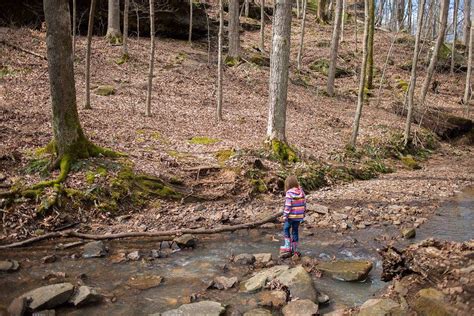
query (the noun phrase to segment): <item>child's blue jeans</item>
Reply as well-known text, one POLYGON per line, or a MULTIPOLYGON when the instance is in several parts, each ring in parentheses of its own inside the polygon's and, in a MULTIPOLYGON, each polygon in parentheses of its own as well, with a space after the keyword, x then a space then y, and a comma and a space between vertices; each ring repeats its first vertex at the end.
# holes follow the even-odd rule
POLYGON ((290 238, 290 229, 291 231, 291 240, 294 242, 298 242, 299 240, 298 230, 300 222, 301 221, 297 221, 287 220, 284 223, 284 228, 283 226, 284 233, 284 237, 286 238, 290 238))

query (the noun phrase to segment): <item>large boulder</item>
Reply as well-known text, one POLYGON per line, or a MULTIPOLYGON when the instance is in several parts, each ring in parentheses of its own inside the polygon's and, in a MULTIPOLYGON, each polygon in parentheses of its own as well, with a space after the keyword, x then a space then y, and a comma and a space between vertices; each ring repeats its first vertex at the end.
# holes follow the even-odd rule
POLYGON ((333 278, 338 280, 347 281, 361 281, 366 279, 373 266, 372 262, 368 261, 358 260, 335 260, 337 261, 326 262, 322 262, 318 264, 317 268, 325 273, 329 274, 333 278))
POLYGON ((259 272, 247 280, 240 283, 240 291, 247 293, 256 292, 260 290, 265 286, 266 282, 271 280, 285 271, 289 269, 289 267, 285 265, 279 265, 259 272))
POLYGON ((380 316, 391 315, 397 315, 401 314, 401 308, 399 304, 394 301, 390 299, 370 299, 364 303, 360 308, 360 313, 359 311, 358 316, 372 316, 376 315, 380 316))
POLYGON ((213 316, 217 316, 222 315, 225 311, 225 307, 221 303, 213 301, 202 301, 200 302, 194 303, 181 305, 179 308, 172 310, 167 311, 160 314, 155 314, 153 315, 170 316, 193 316, 200 315, 213 316))
POLYGON ((41 287, 28 292, 15 299, 10 306, 9 310, 13 309, 14 305, 18 305, 18 302, 23 302, 27 304, 24 306, 27 310, 36 311, 46 309, 52 309, 62 304, 67 302, 72 295, 74 291, 74 286, 70 283, 60 283, 41 287))
POLYGON ((238 281, 237 277, 233 277, 229 278, 223 276, 219 276, 215 278, 214 279, 211 287, 221 290, 226 290, 233 287, 237 282, 238 281))
POLYGON ((284 316, 308 316, 317 315, 318 313, 318 305, 316 304, 312 301, 307 299, 302 299, 304 300, 299 300, 293 301, 289 303, 283 308, 282 312, 284 316))
POLYGON ((73 296, 69 299, 69 303, 73 304, 74 306, 78 306, 99 302, 102 298, 102 297, 96 290, 91 288, 87 286, 80 286, 76 291, 73 296))
POLYGON ((314 287, 313 282, 311 277, 305 269, 300 265, 296 267, 285 271, 284 271, 275 278, 283 285, 287 286, 293 299, 297 298, 302 300, 306 299, 312 301, 317 301, 317 293, 314 287))
POLYGON ((279 308, 283 307, 286 304, 287 300, 287 294, 285 291, 281 290, 275 290, 273 291, 262 291, 258 296, 258 304, 262 306, 270 307, 279 308))

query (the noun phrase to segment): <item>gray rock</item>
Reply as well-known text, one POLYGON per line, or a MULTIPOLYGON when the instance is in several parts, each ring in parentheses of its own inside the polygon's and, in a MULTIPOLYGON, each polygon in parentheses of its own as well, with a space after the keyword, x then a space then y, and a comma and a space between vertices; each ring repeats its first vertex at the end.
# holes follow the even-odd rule
POLYGON ((308 203, 307 207, 307 211, 310 212, 315 212, 323 215, 328 214, 329 210, 329 208, 323 205, 315 204, 308 203))
POLYGON ((287 300, 287 294, 285 291, 281 290, 277 290, 273 291, 262 291, 258 296, 258 301, 259 305, 269 307, 281 308, 286 304, 287 300))
POLYGON ((237 282, 238 281, 237 277, 233 277, 229 278, 223 276, 219 276, 214 279, 213 284, 212 286, 217 289, 224 290, 226 290, 233 287, 237 282))
POLYGON ((250 265, 254 263, 255 263, 256 259, 254 255, 252 254, 240 254, 236 256, 235 256, 233 261, 238 264, 243 265, 250 265))
POLYGON ((204 205, 200 204, 199 204, 194 207, 194 211, 201 211, 205 210, 205 209, 204 205))
POLYGON ((390 299, 370 299, 364 303, 360 308, 358 315, 361 316, 369 316, 378 315, 383 316, 388 315, 399 315, 401 312, 399 304, 390 299))
POLYGON ((366 279, 373 266, 372 262, 368 261, 350 260, 335 260, 337 261, 323 262, 319 263, 316 268, 330 275, 335 279, 345 281, 360 281, 366 279))
POLYGON ((180 248, 195 248, 197 244, 197 239, 192 235, 189 234, 185 234, 181 236, 175 238, 174 241, 178 246, 180 248))
POLYGON ((415 237, 416 235, 416 229, 412 227, 410 228, 405 228, 401 230, 401 232, 402 236, 406 239, 410 239, 415 237))
POLYGON ((95 258, 104 256, 107 254, 107 250, 103 242, 101 241, 93 241, 95 242, 90 242, 85 245, 84 244, 83 254, 83 258, 95 258))
POLYGON ((329 303, 330 299, 329 296, 323 293, 319 293, 317 299, 318 304, 325 304, 329 303))
POLYGON ((299 300, 293 301, 289 303, 283 308, 282 312, 284 316, 308 316, 317 315, 318 311, 318 305, 316 304, 312 301, 307 299, 302 299, 304 300, 299 300))
MULTIPOLYGON (((162 316, 193 316, 200 315, 213 316, 217 316, 222 315, 225 311, 225 307, 220 303, 213 301, 202 301, 200 302, 194 303, 181 305, 179 308, 161 313, 162 316)), ((161 314, 153 314, 155 315, 159 315, 161 314)))
POLYGON ((36 311, 46 309, 51 309, 57 306, 67 302, 72 295, 74 291, 74 286, 70 283, 59 283, 38 288, 21 295, 19 299, 24 298, 28 301, 27 308, 33 311, 36 311))
POLYGON ((271 280, 285 271, 289 269, 289 267, 285 265, 279 265, 262 271, 256 274, 247 280, 240 283, 240 291, 246 293, 255 292, 261 290, 265 286, 266 282, 271 280))
POLYGON ((311 277, 301 265, 283 272, 278 276, 276 278, 279 282, 289 288, 292 299, 296 299, 297 298, 303 300, 307 299, 311 301, 316 301, 317 297, 317 293, 314 287, 313 282, 311 277))
POLYGON ((31 315, 33 316, 54 316, 56 315, 55 310, 44 310, 42 311, 36 312, 31 315))
POLYGON ((159 250, 151 250, 151 254, 152 258, 156 258, 154 259, 161 258, 165 258, 169 256, 164 252, 159 250))
POLYGON ((127 253, 127 258, 130 260, 135 261, 140 260, 141 256, 138 250, 131 252, 128 254, 127 253))
POLYGON ((102 299, 102 295, 98 294, 96 290, 91 288, 87 286, 80 286, 76 291, 74 295, 69 299, 69 303, 73 304, 75 306, 79 306, 98 302, 102 299))
POLYGON ((250 310, 243 314, 245 316, 270 316, 272 315, 271 311, 268 310, 264 308, 257 308, 250 310))
POLYGON ((14 260, 2 260, 4 261, 0 261, 0 271, 3 272, 10 272, 15 271, 19 269, 19 265, 18 261, 14 260))
POLYGON ((254 254, 255 259, 256 263, 262 264, 265 265, 271 261, 272 259, 272 254, 270 253, 260 253, 258 254, 254 254))

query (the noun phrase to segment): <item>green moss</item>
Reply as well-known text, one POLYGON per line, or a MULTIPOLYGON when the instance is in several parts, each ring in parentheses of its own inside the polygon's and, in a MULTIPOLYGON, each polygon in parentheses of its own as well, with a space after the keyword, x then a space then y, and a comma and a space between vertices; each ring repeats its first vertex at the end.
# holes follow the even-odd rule
POLYGON ((249 60, 250 62, 259 66, 268 67, 270 66, 270 61, 269 57, 263 56, 262 54, 258 54, 256 53, 252 55, 249 60))
POLYGON ((116 94, 114 93, 116 92, 114 87, 110 85, 100 85, 102 86, 98 86, 95 91, 96 94, 102 96, 108 96, 116 94))
POLYGON ((187 58, 187 54, 184 52, 179 52, 175 57, 175 64, 182 64, 187 58))
POLYGON ((226 56, 225 61, 224 61, 227 66, 229 67, 233 67, 239 64, 240 64, 240 58, 235 58, 230 56, 226 56))
POLYGON ((415 170, 416 169, 421 169, 421 167, 416 161, 413 157, 412 155, 407 155, 405 156, 401 156, 401 161, 407 168, 415 170))
POLYGON ((115 60, 115 62, 117 65, 121 65, 125 63, 130 59, 129 54, 122 54, 122 55, 119 59, 115 60))
POLYGON ((250 182, 252 186, 252 193, 264 193, 268 191, 268 189, 263 179, 252 179, 250 182))
POLYGON ((33 174, 38 173, 43 176, 46 176, 49 172, 50 159, 46 158, 41 158, 39 159, 33 159, 28 162, 24 169, 24 172, 28 174, 33 174))
POLYGON ((122 44, 122 36, 121 36, 110 35, 106 36, 107 41, 111 44, 115 46, 118 46, 122 44))
MULTIPOLYGON (((309 68, 314 71, 316 71, 326 76, 328 76, 329 70, 329 61, 325 59, 321 59, 321 60, 314 61, 310 66, 309 68)), ((352 74, 352 72, 346 69, 336 66, 336 69, 335 78, 340 78, 353 75, 352 74)))
POLYGON ((187 141, 191 144, 210 145, 220 142, 220 140, 203 136, 196 136, 187 141))
POLYGON ((397 79, 396 82, 396 88, 397 88, 404 92, 407 92, 409 87, 409 83, 406 81, 402 79, 397 79))
POLYGON ((271 149, 273 158, 281 162, 286 163, 286 162, 295 163, 299 161, 299 159, 296 153, 289 145, 284 142, 280 141, 276 139, 272 139, 274 140, 271 140, 271 149))
POLYGON ((218 151, 215 155, 215 156, 219 163, 223 164, 227 161, 234 155, 235 155, 235 150, 233 149, 225 149, 218 151))
POLYGON ((6 77, 11 77, 16 75, 20 72, 15 70, 7 66, 3 66, 1 67, 0 68, 0 79, 2 79, 6 77))

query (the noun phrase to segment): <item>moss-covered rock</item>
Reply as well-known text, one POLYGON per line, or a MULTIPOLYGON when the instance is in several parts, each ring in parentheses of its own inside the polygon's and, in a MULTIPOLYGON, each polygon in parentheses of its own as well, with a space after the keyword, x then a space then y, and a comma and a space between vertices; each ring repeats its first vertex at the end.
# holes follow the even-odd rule
MULTIPOLYGON (((328 76, 329 68, 329 61, 325 59, 321 59, 321 60, 314 61, 310 66, 309 68, 314 71, 316 71, 326 76, 328 76)), ((350 76, 353 74, 350 70, 337 66, 336 65, 336 69, 335 78, 340 78, 350 76)))
POLYGON ((317 269, 322 271, 330 275, 335 279, 346 281, 358 281, 366 279, 373 266, 372 262, 368 261, 348 260, 335 260, 337 261, 326 262, 322 262, 318 264, 317 269))
POLYGON ((299 159, 294 149, 293 149, 286 143, 282 141, 276 139, 272 139, 274 140, 271 140, 271 151, 272 157, 281 162, 285 163, 287 162, 294 163, 299 161, 299 159))
POLYGON ((249 59, 250 62, 257 65, 267 67, 271 66, 270 65, 270 58, 261 54, 260 54, 254 53, 256 54, 252 54, 252 55, 249 59))
POLYGON ((432 288, 427 288, 419 291, 416 295, 415 301, 413 305, 413 309, 417 312, 418 315, 443 316, 454 315, 456 314, 449 305, 446 298, 444 294, 436 289, 432 288))
POLYGON ((407 168, 415 170, 417 169, 421 169, 421 167, 416 161, 413 157, 412 155, 401 156, 401 161, 407 168))
POLYGON ((402 79, 397 79, 396 82, 396 88, 404 92, 407 92, 409 87, 409 83, 406 81, 402 79))
POLYGON ((231 157, 235 155, 235 150, 231 148, 232 149, 227 149, 219 150, 215 155, 216 158, 220 164, 223 164, 228 161, 231 157))
POLYGON ((188 140, 188 143, 193 144, 208 145, 212 145, 217 143, 221 141, 220 140, 204 136, 195 136, 188 140))
POLYGON ((235 58, 230 56, 226 56, 225 61, 224 59, 225 64, 229 67, 233 67, 239 64, 240 64, 240 58, 235 58))
POLYGON ((95 92, 97 95, 104 96, 114 95, 116 91, 114 87, 110 85, 101 85, 96 88, 95 92))

